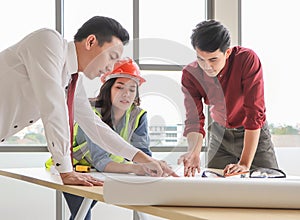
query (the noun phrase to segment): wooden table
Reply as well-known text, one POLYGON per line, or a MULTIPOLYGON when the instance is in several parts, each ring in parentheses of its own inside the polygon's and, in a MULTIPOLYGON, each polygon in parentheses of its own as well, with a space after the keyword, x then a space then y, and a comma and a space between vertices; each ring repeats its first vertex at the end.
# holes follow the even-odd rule
MULTIPOLYGON (((182 220, 218 220, 222 219, 239 220, 241 219, 246 220, 250 220, 268 219, 277 220, 300 219, 300 210, 280 209, 268 209, 246 208, 230 208, 186 207, 149 206, 120 206, 128 209, 142 212, 167 219, 182 220)), ((9 169, 0 169, 0 175, 50 188, 58 191, 65 192, 99 201, 104 202, 103 195, 103 188, 99 186, 90 187, 67 185, 63 185, 59 175, 50 172, 43 168, 11 168, 9 169)))

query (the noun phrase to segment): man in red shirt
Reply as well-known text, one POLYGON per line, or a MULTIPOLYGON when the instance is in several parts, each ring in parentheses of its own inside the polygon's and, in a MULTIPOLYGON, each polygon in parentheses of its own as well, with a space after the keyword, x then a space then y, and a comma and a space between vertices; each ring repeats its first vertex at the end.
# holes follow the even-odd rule
POLYGON ((213 20, 200 22, 193 31, 191 38, 192 44, 197 54, 197 61, 187 65, 183 70, 182 81, 182 89, 185 97, 184 100, 186 111, 186 116, 184 134, 187 137, 189 148, 188 152, 181 156, 177 162, 184 163, 184 172, 185 176, 194 176, 195 172, 200 172, 200 153, 204 138, 206 134, 204 127, 205 116, 203 112, 203 104, 208 104, 212 123, 207 127, 210 132, 210 137, 208 149, 208 167, 215 168, 224 169, 224 174, 232 174, 258 167, 273 168, 278 168, 270 133, 266 121, 264 95, 264 87, 262 66, 258 57, 252 50, 238 46, 230 47, 230 36, 229 32, 220 22, 213 20))

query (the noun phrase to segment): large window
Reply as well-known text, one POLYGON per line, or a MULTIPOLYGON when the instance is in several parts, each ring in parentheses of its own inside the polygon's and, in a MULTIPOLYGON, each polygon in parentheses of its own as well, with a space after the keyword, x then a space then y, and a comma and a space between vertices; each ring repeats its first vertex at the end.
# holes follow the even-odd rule
MULTIPOLYGON (((67 40, 72 41, 74 35, 82 24, 91 17, 98 15, 112 17, 121 23, 129 32, 131 40, 125 48, 124 56, 131 56, 138 62, 147 81, 141 88, 142 107, 148 112, 148 117, 151 141, 151 146, 187 146, 186 142, 182 135, 185 113, 180 83, 182 66, 195 60, 195 54, 190 42, 190 36, 197 23, 205 19, 205 0, 191 0, 188 4, 181 0, 167 0, 163 1, 155 0, 148 1, 128 0, 121 1, 117 0, 106 1, 92 0, 80 1, 82 0, 64 0, 61 9, 58 1, 52 0, 45 1, 29 0, 22 3, 14 0, 7 2, 7 7, 3 8, 0 16, 2 25, 7 34, 3 34, 0 46, 4 49, 9 45, 15 43, 27 34, 41 27, 58 28, 67 40), (56 21, 62 21, 62 27, 55 27, 56 21)), ((0 145, 45 145, 46 142, 41 121, 38 121, 34 126, 25 129, 7 140, 0 145)), ((88 96, 93 97, 98 94, 100 86, 99 79, 92 80, 84 79, 88 96)))
POLYGON ((300 77, 298 65, 299 63, 299 53, 300 47, 299 43, 300 35, 298 29, 300 16, 296 6, 298 0, 276 0, 270 1, 250 0, 242 1, 242 45, 251 48, 257 53, 261 60, 264 72, 265 86, 265 96, 267 112, 267 117, 271 130, 273 139, 276 147, 300 147, 300 108, 298 94, 300 93, 299 86, 300 77))

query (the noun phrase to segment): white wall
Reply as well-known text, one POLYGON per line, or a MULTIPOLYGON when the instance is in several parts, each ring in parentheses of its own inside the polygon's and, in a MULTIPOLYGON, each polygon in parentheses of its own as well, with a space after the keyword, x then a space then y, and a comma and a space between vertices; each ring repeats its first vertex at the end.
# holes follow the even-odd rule
MULTIPOLYGON (((1 194, 0 207, 1 219, 16 220, 22 219, 23 220, 51 220, 55 219, 55 191, 50 189, 32 184, 22 181, 0 176, 0 196, 1 194)), ((0 162, 1 160, 0 168, 8 168, 31 167, 42 167, 44 162, 49 158, 50 154, 48 153, 0 153, 0 162)))

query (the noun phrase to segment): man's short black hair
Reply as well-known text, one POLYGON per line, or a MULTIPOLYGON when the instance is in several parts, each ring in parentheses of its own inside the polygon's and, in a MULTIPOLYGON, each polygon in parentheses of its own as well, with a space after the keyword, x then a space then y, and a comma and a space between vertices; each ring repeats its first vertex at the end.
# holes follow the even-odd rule
POLYGON ((129 34, 125 28, 123 28, 121 24, 115 20, 111 18, 102 16, 94 16, 83 24, 81 28, 80 27, 74 37, 74 42, 79 42, 83 40, 89 36, 89 35, 94 34, 98 40, 99 46, 101 46, 106 42, 110 42, 112 41, 112 37, 114 36, 120 39, 123 43, 123 45, 127 44, 129 40, 129 34))
POLYGON ((221 52, 225 53, 225 52, 230 46, 230 34, 227 28, 223 26, 220 22, 213 20, 209 20, 201 22, 200 22, 193 31, 191 38, 191 43, 195 50, 197 48, 203 51, 209 52, 213 52, 219 49, 220 49, 221 52))

